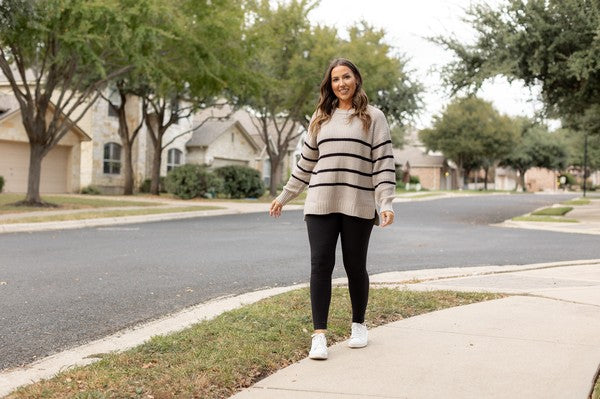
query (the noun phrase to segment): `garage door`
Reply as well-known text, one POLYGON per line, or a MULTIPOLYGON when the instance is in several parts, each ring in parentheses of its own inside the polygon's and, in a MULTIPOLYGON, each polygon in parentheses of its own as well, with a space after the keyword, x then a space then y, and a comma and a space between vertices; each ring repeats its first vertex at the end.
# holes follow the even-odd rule
MULTIPOLYGON (((5 181, 4 192, 23 193, 27 191, 27 186, 29 163, 29 144, 23 143, 0 141, 0 175, 4 177, 5 181)), ((67 192, 68 169, 68 161, 71 147, 63 146, 56 146, 49 152, 43 160, 40 187, 41 193, 63 193, 67 192)))

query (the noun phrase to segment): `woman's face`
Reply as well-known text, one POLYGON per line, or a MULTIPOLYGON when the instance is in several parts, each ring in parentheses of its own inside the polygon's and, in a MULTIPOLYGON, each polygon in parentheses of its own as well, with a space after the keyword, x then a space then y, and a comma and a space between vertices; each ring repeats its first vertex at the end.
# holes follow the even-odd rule
POLYGON ((357 87, 357 80, 351 69, 344 65, 340 65, 333 68, 331 74, 331 83, 333 92, 338 99, 340 103, 347 103, 351 102, 357 87))

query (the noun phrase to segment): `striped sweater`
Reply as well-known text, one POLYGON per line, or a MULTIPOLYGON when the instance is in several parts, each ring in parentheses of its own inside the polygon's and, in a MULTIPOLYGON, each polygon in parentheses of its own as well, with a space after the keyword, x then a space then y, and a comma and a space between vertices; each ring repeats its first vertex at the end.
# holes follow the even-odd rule
POLYGON ((376 216, 376 207, 381 211, 392 211, 392 200, 395 195, 395 168, 389 128, 384 114, 375 107, 367 106, 373 122, 369 130, 365 132, 361 121, 358 117, 350 118, 354 110, 335 110, 330 120, 322 125, 320 132, 316 135, 309 133, 303 145, 301 156, 281 194, 277 197, 277 201, 284 205, 296 197, 308 186, 308 192, 304 208, 304 214, 319 214, 338 213, 370 219, 376 216))

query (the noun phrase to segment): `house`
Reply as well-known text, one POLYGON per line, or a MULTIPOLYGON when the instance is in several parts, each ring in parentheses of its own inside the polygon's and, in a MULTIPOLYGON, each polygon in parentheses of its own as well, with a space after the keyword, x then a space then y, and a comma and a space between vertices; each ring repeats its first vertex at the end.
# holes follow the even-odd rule
POLYGON ((434 155, 430 154, 420 147, 410 146, 406 146, 402 149, 394 148, 393 151, 395 164, 411 176, 418 176, 421 187, 431 190, 448 190, 458 188, 456 168, 451 167, 443 155, 434 155))
MULTIPOLYGON (((121 139, 118 133, 118 119, 105 100, 100 99, 94 103, 77 124, 42 161, 41 193, 58 193, 79 192, 82 187, 95 186, 106 194, 121 194, 124 184, 123 161, 124 157, 121 139)), ((160 173, 163 177, 171 169, 185 163, 196 163, 215 167, 232 164, 243 165, 258 169, 267 185, 270 177, 270 166, 264 145, 256 127, 256 118, 243 109, 234 112, 222 103, 170 125, 163 139, 162 160, 160 173), (205 119, 212 119, 204 124, 205 119)), ((7 80, 0 74, 0 174, 6 181, 4 192, 26 192, 28 171, 29 143, 20 119, 20 111, 7 80)), ((151 176, 154 149, 145 123, 140 129, 132 148, 134 187, 139 187, 143 181, 151 176)), ((139 125, 142 114, 140 99, 132 96, 127 98, 128 127, 133 130, 139 125)), ((292 143, 286 154, 285 165, 282 169, 282 179, 287 178, 293 166, 292 152, 297 143, 292 143)), ((115 92, 108 90, 104 93, 115 103, 118 98, 115 92)))
MULTIPOLYGON (((200 124, 204 121, 210 119, 237 121, 242 126, 259 148, 254 163, 250 166, 258 170, 261 174, 265 186, 269 188, 271 175, 271 167, 263 136, 260 132, 260 122, 256 116, 246 109, 241 109, 235 110, 225 102, 206 109, 199 113, 195 117, 196 125, 200 124)), ((291 174, 297 160, 294 154, 297 152, 297 147, 302 145, 302 138, 305 133, 303 128, 299 126, 298 129, 299 136, 289 144, 284 157, 280 180, 285 183, 291 174)), ((272 121, 268 123, 267 130, 269 133, 269 140, 272 140, 272 145, 277 139, 277 133, 272 121)), ((197 161, 191 163, 197 163, 197 161)))
POLYGON ((229 165, 238 165, 256 168, 258 159, 256 158, 261 149, 241 123, 237 120, 230 118, 228 119, 218 119, 214 120, 210 119, 203 121, 201 125, 194 128, 191 137, 186 143, 186 163, 206 165, 213 168, 229 165))
MULTIPOLYGON (((0 174, 5 180, 4 192, 22 193, 27 191, 30 151, 29 140, 21 119, 21 113, 19 105, 15 98, 0 86, 0 174)), ((42 164, 40 187, 40 191, 44 193, 78 192, 81 186, 81 161, 82 147, 92 139, 79 127, 74 125, 60 141, 43 159, 42 164)), ((48 118, 51 118, 54 108, 51 102, 48 112, 48 118)))
POLYGON ((393 148, 394 160, 398 170, 399 169, 411 176, 417 176, 422 188, 433 190, 449 190, 458 188, 458 173, 455 165, 448 161, 442 154, 429 152, 421 142, 416 129, 409 129, 405 137, 405 145, 401 148, 393 148))
MULTIPOLYGON (((525 176, 525 180, 526 190, 531 192, 544 191, 553 191, 558 189, 558 180, 560 173, 558 172, 543 168, 531 168, 526 171, 525 176)), ((496 167, 495 171, 494 188, 498 190, 515 190, 520 183, 520 177, 518 172, 511 168, 496 167)))

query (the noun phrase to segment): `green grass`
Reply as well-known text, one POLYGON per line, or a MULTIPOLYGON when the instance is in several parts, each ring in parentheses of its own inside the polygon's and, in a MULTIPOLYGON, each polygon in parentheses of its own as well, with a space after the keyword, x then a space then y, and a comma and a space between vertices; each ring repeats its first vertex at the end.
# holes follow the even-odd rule
POLYGON ((115 207, 141 207, 139 206, 149 207, 163 205, 158 202, 147 202, 127 200, 121 200, 107 199, 95 196, 89 198, 84 197, 53 195, 42 196, 42 200, 59 206, 56 208, 15 206, 11 204, 24 199, 26 195, 20 194, 4 193, 0 195, 0 214, 15 213, 38 211, 46 211, 66 209, 77 209, 115 207))
POLYGON ((95 211, 65 214, 32 216, 2 220, 0 220, 0 224, 31 223, 37 223, 55 221, 64 221, 102 218, 131 216, 170 213, 187 212, 209 210, 224 209, 216 206, 191 206, 189 207, 181 207, 159 208, 125 210, 95 211))
POLYGON ((578 220, 574 219, 560 217, 556 217, 541 215, 531 215, 527 216, 521 216, 512 218, 512 220, 517 221, 543 222, 549 222, 570 223, 578 223, 578 220))
POLYGON ((574 207, 548 207, 550 208, 545 208, 531 213, 531 215, 540 216, 562 216, 574 209, 572 208, 574 207))
POLYGON ((581 205, 586 205, 590 204, 591 201, 588 199, 574 199, 572 200, 561 202, 562 205, 576 205, 574 206, 581 205))
MULTIPOLYGON (((300 289, 273 297, 242 308, 224 313, 212 320, 200 323, 179 333, 156 337, 140 346, 119 354, 100 354, 101 360, 91 365, 66 371, 51 379, 22 388, 7 397, 11 399, 24 398, 198 398, 210 399, 225 398, 288 365, 306 357, 311 333, 311 324, 309 294, 307 289, 300 289)), ((502 297, 496 294, 463 293, 443 291, 429 292, 414 292, 383 288, 371 290, 367 319, 371 327, 432 311, 502 297)), ((332 344, 348 338, 351 315, 350 303, 346 288, 334 288, 329 321, 328 341, 332 344)))

